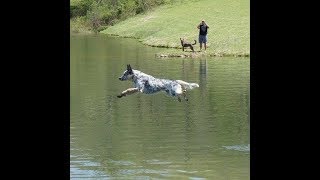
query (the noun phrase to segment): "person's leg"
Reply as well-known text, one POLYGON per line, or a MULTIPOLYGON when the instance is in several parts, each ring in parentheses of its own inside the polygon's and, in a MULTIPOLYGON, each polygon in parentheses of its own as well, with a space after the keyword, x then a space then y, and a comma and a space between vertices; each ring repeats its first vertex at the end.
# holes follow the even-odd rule
POLYGON ((202 48, 202 39, 200 34, 199 36, 199 40, 198 38, 200 46, 200 52, 202 48))
POLYGON ((207 36, 204 36, 204 47, 206 51, 207 36))

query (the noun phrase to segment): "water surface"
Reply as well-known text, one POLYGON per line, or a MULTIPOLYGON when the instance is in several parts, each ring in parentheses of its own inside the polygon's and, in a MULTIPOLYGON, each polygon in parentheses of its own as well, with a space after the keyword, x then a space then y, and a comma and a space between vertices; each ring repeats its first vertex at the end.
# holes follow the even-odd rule
POLYGON ((86 178, 111 179, 241 179, 249 179, 250 169, 250 143, 249 139, 250 123, 250 103, 249 99, 250 75, 250 58, 211 58, 187 59, 179 58, 163 59, 155 58, 155 53, 159 52, 159 49, 146 46, 133 39, 118 38, 101 35, 91 35, 89 36, 71 36, 71 58, 70 65, 71 79, 70 106, 71 110, 70 135, 70 173, 71 179, 86 178), (132 86, 132 82, 122 82, 117 79, 126 68, 126 64, 131 64, 132 68, 160 78, 177 79, 198 83, 200 87, 188 93, 189 102, 180 102, 162 93, 153 95, 137 94, 118 99, 116 96, 122 91, 132 86))

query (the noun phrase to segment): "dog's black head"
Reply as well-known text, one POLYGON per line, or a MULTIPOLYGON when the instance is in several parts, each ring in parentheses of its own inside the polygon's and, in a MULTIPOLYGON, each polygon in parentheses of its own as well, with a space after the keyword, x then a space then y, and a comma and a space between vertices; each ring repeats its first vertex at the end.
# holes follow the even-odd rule
POLYGON ((125 71, 124 72, 122 76, 118 78, 120 79, 119 80, 123 81, 132 79, 133 77, 133 71, 129 63, 127 66, 127 70, 125 71))
POLYGON ((183 46, 184 42, 184 39, 180 38, 181 45, 183 46))

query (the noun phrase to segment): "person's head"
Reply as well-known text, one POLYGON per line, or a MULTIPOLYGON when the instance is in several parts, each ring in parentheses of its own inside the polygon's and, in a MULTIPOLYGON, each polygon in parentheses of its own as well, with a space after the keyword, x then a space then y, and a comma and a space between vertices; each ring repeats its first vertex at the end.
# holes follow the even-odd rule
POLYGON ((201 24, 205 24, 205 20, 203 19, 201 22, 201 24))

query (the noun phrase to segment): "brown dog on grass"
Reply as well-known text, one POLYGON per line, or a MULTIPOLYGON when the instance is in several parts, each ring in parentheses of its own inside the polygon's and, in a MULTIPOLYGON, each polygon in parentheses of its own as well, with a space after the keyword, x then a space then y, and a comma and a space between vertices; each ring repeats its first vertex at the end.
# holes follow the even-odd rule
POLYGON ((190 48, 194 53, 194 50, 192 45, 195 45, 196 43, 196 39, 195 41, 194 39, 195 43, 193 44, 192 44, 188 42, 181 38, 180 39, 182 47, 183 52, 184 51, 184 47, 190 47, 190 48))

